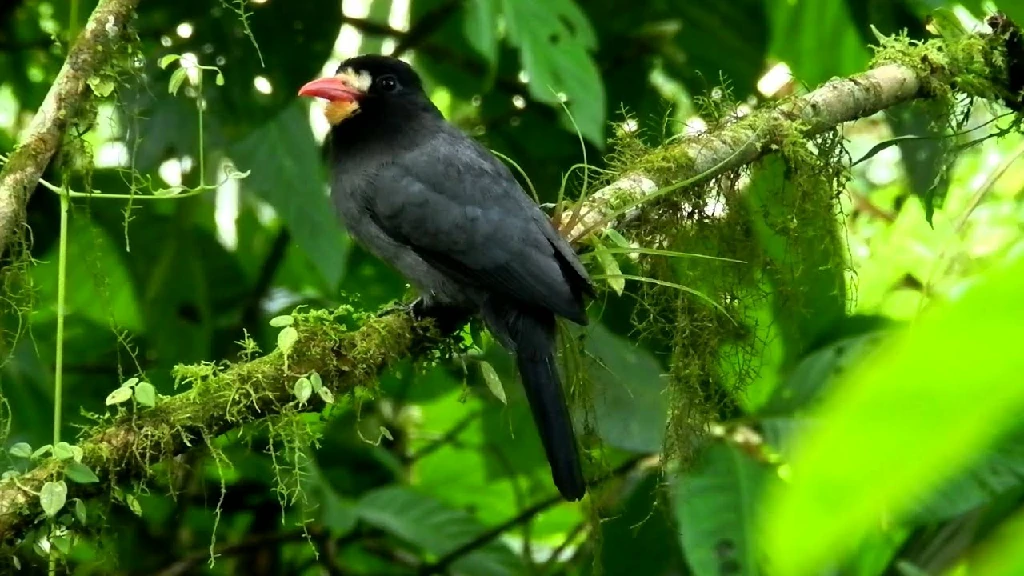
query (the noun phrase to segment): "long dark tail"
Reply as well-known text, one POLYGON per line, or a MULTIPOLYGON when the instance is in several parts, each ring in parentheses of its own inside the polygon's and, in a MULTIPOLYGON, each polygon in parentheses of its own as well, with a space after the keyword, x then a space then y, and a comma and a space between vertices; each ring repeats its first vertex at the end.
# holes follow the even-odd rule
POLYGON ((555 356, 555 316, 549 312, 527 312, 507 308, 499 312, 493 309, 485 311, 485 317, 492 329, 503 343, 515 352, 526 395, 548 459, 554 483, 564 498, 570 501, 581 500, 586 490, 574 429, 556 367, 555 356))

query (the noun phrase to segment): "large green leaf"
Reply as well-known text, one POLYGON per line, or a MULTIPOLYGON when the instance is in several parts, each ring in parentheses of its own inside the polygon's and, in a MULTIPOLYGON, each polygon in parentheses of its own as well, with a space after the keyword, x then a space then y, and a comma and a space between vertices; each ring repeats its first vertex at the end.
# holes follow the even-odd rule
POLYGON ((668 411, 667 400, 661 367, 649 353, 625 339, 615 335, 598 323, 588 329, 586 367, 588 376, 593 384, 597 432, 609 445, 636 452, 656 453, 662 449, 668 411))
POLYGON ((796 81, 814 87, 835 76, 845 76, 861 71, 868 62, 870 54, 852 21, 844 3, 833 0, 803 0, 799 2, 784 0, 771 0, 771 54, 790 67, 796 81), (824 45, 830 46, 826 52, 821 49, 824 45))
POLYGON ((297 101, 280 115, 247 138, 229 149, 229 154, 241 170, 251 172, 243 182, 243 189, 254 192, 271 205, 291 232, 296 242, 307 254, 331 287, 336 287, 342 278, 350 244, 340 225, 326 191, 324 172, 316 144, 303 106, 297 101))
MULTIPOLYGON (((393 486, 379 489, 365 495, 357 504, 357 513, 362 520, 421 548, 429 554, 441 556, 458 548, 483 532, 486 528, 467 513, 405 487, 393 486)), ((452 564, 453 571, 484 576, 509 576, 521 574, 523 569, 522 561, 506 546, 499 541, 495 540, 465 555, 452 564)))
POLYGON ((959 475, 927 497, 912 513, 912 521, 919 523, 931 523, 950 519, 990 502, 998 496, 1024 485, 1024 434, 1019 432, 1012 435, 992 449, 982 452, 980 463, 959 475))
POLYGON ((598 556, 596 562, 587 562, 581 569, 582 574, 596 576, 600 574, 617 575, 667 576, 686 574, 685 565, 679 545, 678 531, 673 522, 671 512, 659 500, 659 483, 662 478, 656 471, 648 471, 622 497, 617 505, 602 522, 598 556))
POLYGON ((464 32, 470 45, 484 60, 492 70, 496 67, 498 55, 499 40, 498 31, 499 26, 500 0, 471 0, 465 4, 464 32))
POLYGON ((754 575, 759 573, 757 543, 755 535, 756 509, 767 481, 772 477, 772 470, 733 445, 716 442, 709 445, 699 456, 693 468, 676 476, 672 481, 675 512, 680 526, 680 538, 687 561, 696 576, 713 576, 721 574, 754 575))
POLYGON ((528 91, 535 99, 556 105, 560 102, 559 94, 565 94, 567 106, 582 134, 597 146, 603 146, 605 138, 605 93, 600 74, 590 54, 596 47, 596 38, 587 18, 571 0, 503 0, 503 14, 505 18, 510 42, 519 49, 522 66, 528 76, 528 91))
POLYGON ((1020 329, 1024 324, 1024 308, 1018 304, 1024 285, 1024 258, 1019 257, 984 276, 952 302, 938 305, 921 316, 913 325, 883 342, 875 353, 845 375, 813 417, 827 423, 802 439, 791 463, 792 474, 788 488, 771 493, 762 515, 766 547, 773 569, 796 576, 814 573, 849 552, 882 517, 906 515, 924 495, 938 488, 979 458, 979 454, 1017 426, 1024 403, 1024 389, 1019 384, 1024 362, 1018 348, 1020 329))

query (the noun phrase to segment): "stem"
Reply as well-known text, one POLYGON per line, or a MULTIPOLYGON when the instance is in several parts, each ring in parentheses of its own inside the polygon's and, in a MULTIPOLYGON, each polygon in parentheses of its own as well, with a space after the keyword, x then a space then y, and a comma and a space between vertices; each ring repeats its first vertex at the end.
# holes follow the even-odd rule
MULTIPOLYGON (((61 211, 59 241, 57 292, 57 316, 53 412, 53 433, 52 444, 55 448, 60 441, 62 420, 63 377, 63 353, 66 295, 67 239, 68 219, 70 199, 67 193, 60 194, 61 211)), ((68 45, 73 45, 77 32, 78 10, 78 0, 71 0, 68 33, 68 45)), ((52 541, 56 526, 55 520, 51 520, 50 529, 50 544, 48 568, 48 576, 56 576, 57 553, 52 541)))
POLYGON ((65 316, 67 249, 67 234, 69 207, 70 201, 67 195, 61 195, 61 214, 59 238, 59 249, 57 293, 56 355, 54 380, 53 435, 53 446, 60 442, 60 435, 62 418, 63 368, 63 337, 65 316))

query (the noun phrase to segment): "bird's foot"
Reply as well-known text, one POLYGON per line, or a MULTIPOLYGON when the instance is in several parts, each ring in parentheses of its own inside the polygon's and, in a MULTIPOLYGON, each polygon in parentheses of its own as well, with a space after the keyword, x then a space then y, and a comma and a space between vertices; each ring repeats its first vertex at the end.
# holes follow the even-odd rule
POLYGON ((418 320, 432 319, 439 330, 445 334, 451 334, 468 322, 472 314, 472 309, 463 306, 428 300, 420 297, 410 304, 408 308, 412 316, 418 320))

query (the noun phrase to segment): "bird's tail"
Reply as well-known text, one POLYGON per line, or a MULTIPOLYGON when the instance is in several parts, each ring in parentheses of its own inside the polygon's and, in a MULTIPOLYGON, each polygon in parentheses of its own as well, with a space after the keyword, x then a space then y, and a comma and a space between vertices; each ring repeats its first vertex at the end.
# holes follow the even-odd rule
POLYGON ((526 312, 514 309, 505 309, 499 315, 492 309, 485 316, 498 337, 515 352, 518 366, 527 398, 549 462, 554 483, 565 499, 572 501, 580 500, 586 491, 574 429, 555 363, 555 316, 549 312, 526 312))

